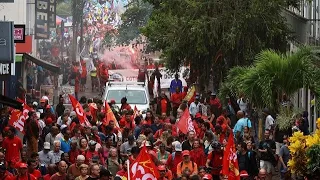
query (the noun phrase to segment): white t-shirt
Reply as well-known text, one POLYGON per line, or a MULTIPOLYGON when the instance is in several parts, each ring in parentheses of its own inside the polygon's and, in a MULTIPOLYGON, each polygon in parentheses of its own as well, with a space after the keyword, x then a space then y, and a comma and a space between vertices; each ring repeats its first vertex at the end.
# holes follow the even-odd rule
POLYGON ((270 115, 269 114, 266 118, 265 125, 265 129, 266 129, 270 130, 272 125, 274 124, 274 120, 272 116, 270 115))
POLYGON ((247 100, 245 100, 242 98, 241 98, 237 100, 237 104, 239 105, 240 110, 246 112, 247 108, 247 100))

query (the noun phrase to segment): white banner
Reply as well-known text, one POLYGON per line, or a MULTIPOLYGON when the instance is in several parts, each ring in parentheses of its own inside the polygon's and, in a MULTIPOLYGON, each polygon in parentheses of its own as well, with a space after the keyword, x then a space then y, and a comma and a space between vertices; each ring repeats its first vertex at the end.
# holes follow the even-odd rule
POLYGON ((59 88, 59 92, 58 95, 62 95, 62 96, 64 99, 64 104, 71 104, 70 98, 69 98, 68 94, 70 94, 74 96, 75 96, 75 87, 73 86, 62 86, 59 88))
MULTIPOLYGON (((109 80, 111 80, 123 82, 137 82, 138 73, 138 69, 120 69, 116 70, 109 70, 109 80)), ((171 81, 174 79, 175 74, 169 74, 166 68, 159 68, 159 70, 162 75, 162 79, 160 80, 161 84, 161 88, 170 88, 171 81)), ((186 77, 188 76, 188 69, 184 67, 183 67, 179 73, 179 78, 182 82, 183 87, 184 86, 188 86, 187 85, 185 78, 186 77)), ((154 69, 147 69, 149 78, 154 71, 154 69)))

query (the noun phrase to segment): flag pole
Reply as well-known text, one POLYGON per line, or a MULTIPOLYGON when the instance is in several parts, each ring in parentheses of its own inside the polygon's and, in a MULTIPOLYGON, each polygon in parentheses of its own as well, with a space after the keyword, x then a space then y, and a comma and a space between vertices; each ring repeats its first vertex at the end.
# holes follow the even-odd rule
POLYGON ((129 158, 126 163, 127 163, 127 167, 128 179, 126 180, 130 180, 130 165, 129 158))

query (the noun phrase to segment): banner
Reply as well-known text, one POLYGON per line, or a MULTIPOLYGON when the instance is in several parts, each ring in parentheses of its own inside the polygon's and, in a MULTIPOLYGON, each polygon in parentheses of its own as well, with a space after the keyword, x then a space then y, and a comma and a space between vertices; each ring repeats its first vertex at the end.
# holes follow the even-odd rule
POLYGON ((53 105, 54 97, 54 85, 41 85, 40 88, 40 97, 43 98, 41 97, 45 96, 45 92, 48 92, 49 94, 48 96, 49 100, 49 104, 52 105, 53 105))
POLYGON ((72 94, 70 95, 75 96, 75 87, 73 86, 61 86, 58 93, 59 97, 61 94, 64 99, 64 104, 71 104, 71 102, 69 98, 68 94, 72 94))
POLYGON ((49 28, 56 28, 56 0, 49 0, 49 5, 48 20, 49 28))
MULTIPOLYGON (((109 80, 111 80, 123 82, 137 82, 138 74, 138 69, 120 69, 116 70, 109 70, 109 80)), ((162 78, 160 80, 161 84, 161 88, 165 89, 166 88, 170 88, 171 81, 174 79, 174 75, 176 74, 169 74, 166 68, 159 68, 160 73, 162 74, 162 78)), ((179 73, 178 73, 180 77, 178 78, 182 81, 182 85, 184 86, 188 86, 187 85, 185 78, 186 77, 188 77, 185 74, 188 69, 183 67, 179 73)), ((154 71, 154 69, 149 69, 147 70, 148 74, 148 76, 149 78, 154 71)))
POLYGON ((35 0, 35 39, 49 39, 49 10, 49 1, 51 0, 35 0))

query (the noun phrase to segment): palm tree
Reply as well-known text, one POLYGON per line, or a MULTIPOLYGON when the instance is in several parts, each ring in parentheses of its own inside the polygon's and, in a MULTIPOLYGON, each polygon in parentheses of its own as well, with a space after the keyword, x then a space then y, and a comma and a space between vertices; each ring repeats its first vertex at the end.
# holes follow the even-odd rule
POLYGON ((243 92, 247 96, 256 107, 268 107, 277 111, 279 106, 281 95, 285 93, 287 96, 291 96, 301 88, 308 88, 315 92, 315 94, 320 95, 320 68, 319 70, 320 60, 316 48, 306 47, 302 47, 297 52, 290 54, 280 54, 272 50, 265 50, 258 54, 252 66, 248 67, 235 67, 230 70, 228 75, 220 89, 221 98, 231 94, 236 96, 243 92))

